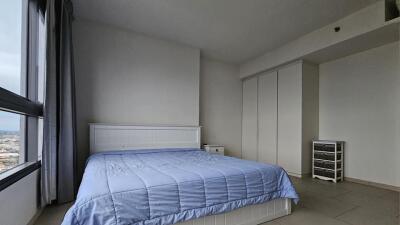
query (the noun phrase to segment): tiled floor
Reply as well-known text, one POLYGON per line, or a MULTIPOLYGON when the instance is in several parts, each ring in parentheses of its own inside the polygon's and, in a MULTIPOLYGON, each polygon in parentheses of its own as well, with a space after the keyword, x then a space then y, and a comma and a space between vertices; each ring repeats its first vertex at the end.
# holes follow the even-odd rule
POLYGON ((264 225, 334 225, 400 225, 399 218, 400 213, 399 206, 400 193, 349 182, 333 183, 309 178, 303 179, 291 178, 301 199, 299 205, 293 207, 293 211, 291 215, 263 224, 264 225))
MULTIPOLYGON (((309 178, 302 179, 292 178, 301 199, 298 206, 293 205, 293 211, 291 215, 263 224, 264 225, 400 225, 399 218, 400 211, 399 206, 400 194, 396 192, 348 182, 344 182, 336 184, 328 182, 316 180, 309 178)), ((39 218, 35 225, 55 225, 60 224, 65 212, 72 204, 66 204, 64 205, 47 207, 39 218)))

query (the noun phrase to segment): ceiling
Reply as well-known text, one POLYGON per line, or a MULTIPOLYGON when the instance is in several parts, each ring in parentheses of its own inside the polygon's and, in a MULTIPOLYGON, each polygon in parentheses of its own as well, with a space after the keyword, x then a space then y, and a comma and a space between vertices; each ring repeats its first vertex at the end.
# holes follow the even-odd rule
POLYGON ((75 17, 107 24, 131 30, 151 36, 161 38, 199 48, 204 56, 231 63, 241 63, 265 52, 280 46, 303 35, 339 19, 378 0, 111 0, 74 0, 75 17))

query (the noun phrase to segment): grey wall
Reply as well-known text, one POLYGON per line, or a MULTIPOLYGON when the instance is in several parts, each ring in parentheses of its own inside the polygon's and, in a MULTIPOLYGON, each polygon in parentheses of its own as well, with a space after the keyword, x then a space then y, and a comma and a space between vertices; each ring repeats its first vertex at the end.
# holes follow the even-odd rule
POLYGON ((394 43, 363 52, 320 65, 320 70, 319 135, 320 139, 334 139, 346 141, 345 150, 345 176, 358 179, 391 185, 400 186, 400 155, 399 134, 400 114, 399 108, 400 100, 400 74, 399 43, 394 43))
POLYGON ((77 124, 79 171, 83 171, 84 163, 89 152, 88 139, 88 122, 166 125, 199 125, 199 91, 200 51, 194 48, 179 45, 165 41, 151 38, 135 33, 100 24, 78 20, 73 23, 76 72, 77 124))
POLYGON ((201 60, 200 111, 200 123, 202 127, 202 142, 210 144, 223 144, 225 147, 227 155, 238 157, 241 157, 241 130, 242 96, 242 83, 238 76, 238 67, 233 65, 211 60, 203 57, 201 60))

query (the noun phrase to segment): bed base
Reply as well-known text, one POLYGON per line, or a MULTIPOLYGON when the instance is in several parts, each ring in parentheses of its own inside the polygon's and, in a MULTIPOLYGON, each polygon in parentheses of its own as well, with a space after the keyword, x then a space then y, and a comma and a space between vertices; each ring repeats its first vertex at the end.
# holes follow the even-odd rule
POLYGON ((272 200, 262 204, 252 205, 245 207, 226 213, 215 215, 208 216, 196 219, 182 222, 175 225, 255 225, 270 221, 290 214, 291 212, 291 200, 286 198, 280 198, 278 199, 272 200))

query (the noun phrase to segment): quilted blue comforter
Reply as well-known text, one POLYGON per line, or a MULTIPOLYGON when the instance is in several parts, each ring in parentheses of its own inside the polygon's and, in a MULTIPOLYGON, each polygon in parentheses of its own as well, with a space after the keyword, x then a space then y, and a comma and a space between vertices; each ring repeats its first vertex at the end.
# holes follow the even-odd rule
POLYGON ((64 218, 63 225, 136 225, 154 224, 166 225, 214 214, 228 212, 247 205, 263 203, 272 199, 286 197, 298 202, 298 196, 288 176, 284 170, 277 166, 218 155, 212 155, 198 149, 163 149, 159 150, 130 151, 99 153, 91 156, 88 161, 76 201, 64 218))

